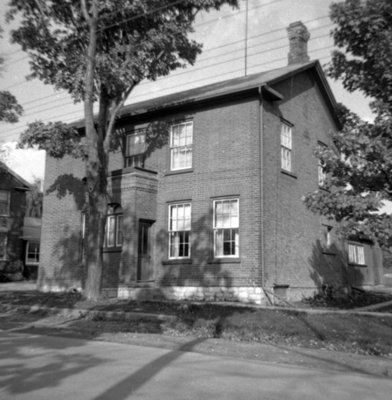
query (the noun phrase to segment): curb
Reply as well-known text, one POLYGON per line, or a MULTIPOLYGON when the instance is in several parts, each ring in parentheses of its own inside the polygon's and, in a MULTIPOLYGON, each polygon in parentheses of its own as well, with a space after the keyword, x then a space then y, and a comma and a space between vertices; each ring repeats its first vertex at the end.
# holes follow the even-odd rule
MULTIPOLYGON (((100 318, 109 320, 126 321, 144 320, 151 321, 174 321, 178 318, 175 315, 138 312, 108 311, 71 308, 49 307, 37 305, 29 306, 16 306, 17 309, 32 312, 44 311, 56 313, 60 315, 71 315, 77 317, 83 317, 100 318)), ((392 313, 380 312, 376 312, 368 310, 355 309, 349 310, 319 309, 297 308, 291 308, 275 306, 261 306, 251 307, 247 306, 256 310, 261 310, 282 311, 288 313, 299 313, 317 315, 333 314, 342 315, 347 315, 368 316, 378 318, 392 318, 392 313)), ((13 305, 8 303, 8 307, 13 305)), ((234 304, 226 304, 231 306, 234 304)))

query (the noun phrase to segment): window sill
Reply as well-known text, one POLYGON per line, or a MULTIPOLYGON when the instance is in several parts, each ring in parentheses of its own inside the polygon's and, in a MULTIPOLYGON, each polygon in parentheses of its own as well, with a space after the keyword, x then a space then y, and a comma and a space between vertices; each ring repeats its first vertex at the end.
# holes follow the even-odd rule
POLYGON ((170 171, 165 173, 165 176, 177 175, 180 174, 192 173, 193 172, 193 168, 190 168, 186 169, 170 171))
POLYGON ((188 264, 192 264, 192 260, 189 258, 185 258, 181 259, 170 259, 162 261, 162 264, 165 265, 179 265, 188 264))
POLYGON ((321 190, 329 193, 331 191, 323 186, 318 185, 320 186, 318 186, 319 190, 321 190))
POLYGON ((115 247, 111 248, 105 248, 103 249, 103 253, 111 253, 120 252, 122 251, 122 247, 115 247))
POLYGON ((350 262, 347 264, 352 267, 354 267, 367 268, 367 265, 365 264, 358 264, 350 262))
POLYGON ((234 263, 238 264, 241 263, 241 259, 238 257, 232 257, 234 258, 227 257, 223 257, 221 258, 215 258, 208 261, 208 264, 230 264, 234 263))
POLYGON ((282 169, 281 168, 281 173, 285 175, 289 176, 295 179, 298 179, 296 174, 293 173, 293 172, 282 169))
POLYGON ((326 249, 324 250, 322 250, 322 254, 336 256, 336 252, 326 249))

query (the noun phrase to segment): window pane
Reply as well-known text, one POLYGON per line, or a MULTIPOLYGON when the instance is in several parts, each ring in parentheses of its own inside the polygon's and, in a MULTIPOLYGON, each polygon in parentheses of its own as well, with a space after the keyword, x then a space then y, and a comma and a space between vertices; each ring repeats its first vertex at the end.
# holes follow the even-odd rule
POLYGON ((118 215, 117 218, 117 225, 116 230, 117 228, 116 237, 116 245, 118 246, 122 246, 123 242, 123 217, 122 215, 118 215))
POLYGON ((223 254, 223 230, 216 230, 215 233, 215 255, 218 256, 222 256, 223 254))
POLYGON ((170 141, 171 151, 171 170, 190 168, 192 167, 192 137, 193 123, 189 122, 187 123, 177 124, 172 126, 171 131, 171 137, 170 141))
POLYGON ((291 171, 291 151, 283 147, 281 149, 281 167, 286 170, 289 171, 291 171))
POLYGON ((139 131, 137 132, 127 136, 128 143, 127 150, 127 156, 131 156, 143 154, 146 150, 145 145, 145 141, 146 135, 144 131, 139 131))
POLYGON ((238 231, 239 223, 239 203, 238 199, 231 199, 227 200, 214 201, 214 219, 215 227, 214 225, 215 255, 218 256, 238 256, 239 252, 239 235, 238 231))
POLYGON ((357 260, 358 264, 364 265, 365 264, 365 260, 364 247, 362 246, 357 246, 357 260))
POLYGON ((107 219, 107 247, 113 247, 115 243, 115 217, 113 216, 109 216, 107 219))
POLYGON ((9 206, 10 196, 10 192, 6 190, 0 190, 0 215, 9 215, 9 206))
POLYGON ((188 258, 190 255, 190 241, 191 219, 191 204, 187 203, 182 204, 169 205, 169 258, 188 258))
POLYGON ((290 149, 292 148, 292 132, 290 127, 284 124, 283 126, 282 124, 281 137, 281 145, 290 149))

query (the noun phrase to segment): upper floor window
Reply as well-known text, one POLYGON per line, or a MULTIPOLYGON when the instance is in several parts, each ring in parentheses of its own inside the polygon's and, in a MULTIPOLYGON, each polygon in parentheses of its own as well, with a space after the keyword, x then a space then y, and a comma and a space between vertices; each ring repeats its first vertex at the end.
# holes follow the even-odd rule
POLYGON ((169 206, 169 259, 173 259, 190 258, 190 245, 191 223, 191 203, 180 203, 178 204, 173 204, 169 206))
POLYGON ((365 257, 364 246, 360 244, 356 244, 350 243, 348 245, 348 255, 349 263, 361 265, 366 265, 365 261, 365 257))
POLYGON ((287 171, 292 172, 292 127, 284 122, 281 128, 281 168, 287 171))
POLYGON ((236 199, 228 199, 216 200, 214 201, 213 218, 214 240, 214 255, 217 257, 239 257, 239 198, 236 199))
MULTIPOLYGON (((322 187, 325 185, 326 175, 324 168, 324 164, 319 158, 318 161, 318 184, 321 188, 322 187)), ((318 145, 320 149, 321 150, 326 149, 327 146, 324 144, 319 142, 318 145)))
POLYGON ((10 191, 6 190, 0 190, 0 215, 3 216, 8 216, 10 212, 10 191))
POLYGON ((137 167, 144 168, 144 164, 146 147, 146 133, 145 129, 140 129, 135 131, 131 134, 127 135, 126 142, 126 156, 125 167, 137 167))
POLYGON ((123 218, 122 211, 121 207, 117 206, 118 207, 109 207, 106 223, 104 247, 109 248, 117 247, 121 247, 123 243, 123 218))
POLYGON ((186 122, 180 123, 172 125, 170 133, 170 164, 171 162, 170 170, 178 170, 190 168, 192 167, 192 155, 193 133, 193 121, 188 121, 186 122))

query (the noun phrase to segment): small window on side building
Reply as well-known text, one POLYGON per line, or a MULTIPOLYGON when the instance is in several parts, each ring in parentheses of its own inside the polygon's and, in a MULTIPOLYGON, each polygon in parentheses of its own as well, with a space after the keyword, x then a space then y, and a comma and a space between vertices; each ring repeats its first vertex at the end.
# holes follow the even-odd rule
POLYGON ((6 190, 0 190, 0 216, 9 216, 10 214, 10 191, 6 190))
POLYGON ((292 172, 292 127, 286 123, 282 123, 281 132, 281 168, 286 171, 292 172))
POLYGON ((364 246, 360 244, 356 244, 350 243, 348 245, 348 259, 350 264, 362 265, 366 265, 365 259, 365 255, 364 246))

